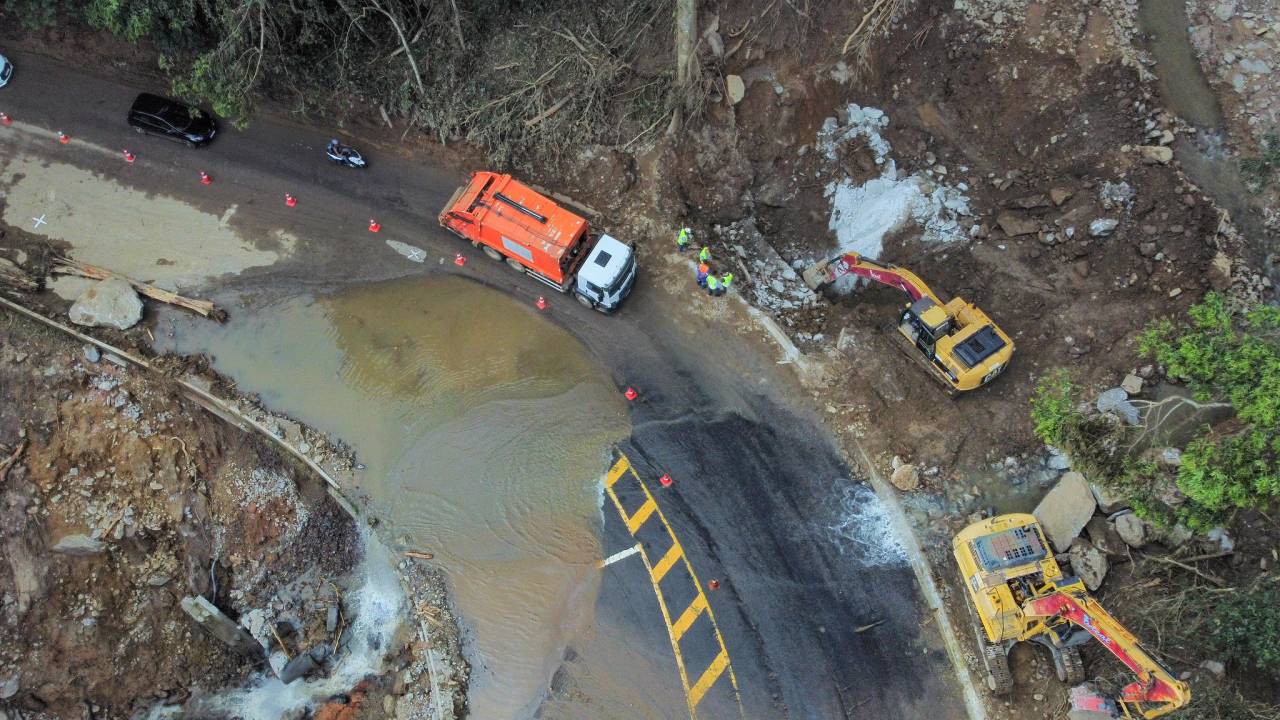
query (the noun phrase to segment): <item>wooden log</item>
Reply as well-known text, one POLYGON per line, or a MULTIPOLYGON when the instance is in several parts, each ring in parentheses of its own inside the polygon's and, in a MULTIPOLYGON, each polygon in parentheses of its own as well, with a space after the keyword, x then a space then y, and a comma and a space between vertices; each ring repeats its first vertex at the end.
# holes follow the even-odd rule
POLYGON ((129 282, 132 287, 141 294, 155 300, 187 309, 220 322, 227 318, 225 311, 217 307, 212 301, 188 298, 136 280, 112 271, 83 263, 67 258, 60 257, 55 259, 54 273, 79 276, 99 280, 104 280, 115 277, 129 282))

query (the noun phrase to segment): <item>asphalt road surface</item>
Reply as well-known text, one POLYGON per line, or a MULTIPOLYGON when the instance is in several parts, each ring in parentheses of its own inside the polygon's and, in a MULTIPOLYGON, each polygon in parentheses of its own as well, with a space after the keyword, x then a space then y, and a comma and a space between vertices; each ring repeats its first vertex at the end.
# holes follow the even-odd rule
MULTIPOLYGON (((669 669, 665 686, 640 689, 663 701, 593 713, 600 717, 810 718, 963 718, 966 708, 905 556, 898 547, 873 492, 845 466, 821 422, 791 400, 800 391, 764 348, 683 310, 679 300, 647 280, 642 252, 640 281, 620 313, 604 317, 556 295, 550 317, 570 330, 609 368, 618 386, 635 385, 643 394, 632 406, 633 435, 618 446, 602 511, 604 554, 627 553, 605 568, 596 610, 597 629, 669 669)), ((123 119, 136 89, 22 52, 8 52, 18 69, 11 86, 0 90, 0 108, 21 123, 69 133, 76 142, 65 146, 0 129, 0 144, 28 143, 20 150, 52 159, 71 156, 136 186, 217 212, 234 198, 240 207, 234 222, 250 227, 291 226, 301 242, 289 258, 218 283, 213 292, 243 300, 299 289, 322 290, 414 274, 455 272, 530 302, 547 288, 491 262, 436 225, 435 216, 464 176, 368 138, 346 138, 368 155, 372 166, 362 173, 328 165, 321 151, 334 132, 276 119, 258 119, 244 132, 228 128, 211 146, 197 150, 134 134, 123 119), (382 244, 390 238, 424 249, 427 263, 411 263, 382 244), (126 168, 118 155, 77 150, 79 140, 107 148, 130 148, 139 160, 126 168), (470 260, 463 269, 437 260, 458 252, 470 260), (365 230, 371 216, 384 228, 376 238, 365 230), (285 191, 298 197, 298 208, 284 207, 285 191), (214 176, 212 186, 199 186, 201 169, 214 176)), ((615 673, 614 684, 627 684, 626 669, 596 665, 570 648, 533 717, 579 717, 592 699, 574 699, 587 677, 615 673)))

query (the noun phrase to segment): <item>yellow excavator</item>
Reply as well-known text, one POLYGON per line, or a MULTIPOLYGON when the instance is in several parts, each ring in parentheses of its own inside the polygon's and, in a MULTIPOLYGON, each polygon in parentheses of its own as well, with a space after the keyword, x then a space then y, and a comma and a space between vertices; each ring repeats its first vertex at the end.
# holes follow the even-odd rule
POLYGON ((966 527, 952 540, 952 548, 975 620, 975 630, 990 689, 997 694, 1009 693, 1013 685, 1007 653, 1018 642, 1033 641, 1048 647, 1060 681, 1081 684, 1085 676, 1078 648, 1094 638, 1138 677, 1114 698, 1102 694, 1089 684, 1078 685, 1070 691, 1071 718, 1157 718, 1185 706, 1191 700, 1190 688, 1178 679, 1088 593, 1081 579, 1063 574, 1034 515, 1021 513, 992 517, 966 527))
POLYGON ((986 385, 1007 367, 1014 349, 1013 341, 977 307, 958 297, 945 303, 917 276, 905 268, 878 262, 851 251, 817 263, 803 272, 804 282, 817 292, 846 275, 854 275, 899 289, 910 297, 899 319, 895 336, 901 349, 919 364, 953 396, 986 385))

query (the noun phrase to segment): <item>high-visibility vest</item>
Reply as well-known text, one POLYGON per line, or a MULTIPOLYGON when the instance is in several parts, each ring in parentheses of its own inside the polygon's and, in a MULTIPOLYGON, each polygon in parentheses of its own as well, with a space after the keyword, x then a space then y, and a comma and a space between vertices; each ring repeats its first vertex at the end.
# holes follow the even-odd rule
POLYGON ((721 282, 726 290, 729 288, 734 278, 733 273, 728 273, 721 278, 721 282))
POLYGON ((718 287, 718 281, 715 276, 707 276, 707 283, 708 289, 712 290, 716 290, 718 287))
POLYGON ((700 251, 699 256, 699 260, 703 262, 708 262, 710 259, 710 252, 709 248, 704 246, 700 251))
POLYGON ((690 239, 690 228, 682 228, 679 232, 677 239, 677 244, 681 246, 687 245, 690 239))

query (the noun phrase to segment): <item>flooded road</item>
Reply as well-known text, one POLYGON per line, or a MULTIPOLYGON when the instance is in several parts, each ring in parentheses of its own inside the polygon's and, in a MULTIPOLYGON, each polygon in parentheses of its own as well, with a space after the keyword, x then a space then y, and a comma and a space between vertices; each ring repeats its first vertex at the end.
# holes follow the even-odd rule
POLYGON ((289 414, 351 445, 366 468, 361 488, 390 536, 432 553, 448 571, 461 615, 473 634, 471 716, 481 718, 530 717, 570 645, 590 629, 599 580, 600 477, 607 466, 609 447, 629 432, 625 404, 602 370, 570 335, 501 294, 463 279, 404 280, 359 287, 329 296, 295 296, 240 311, 226 327, 175 318, 174 339, 160 331, 159 350, 212 355, 216 369, 235 379, 242 390, 258 393, 269 407, 289 414))

